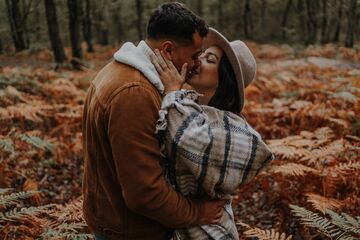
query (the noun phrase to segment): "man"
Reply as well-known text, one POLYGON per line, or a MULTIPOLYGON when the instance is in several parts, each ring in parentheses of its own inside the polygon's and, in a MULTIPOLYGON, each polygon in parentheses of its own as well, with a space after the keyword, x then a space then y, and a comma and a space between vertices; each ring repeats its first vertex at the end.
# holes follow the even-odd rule
POLYGON ((209 224, 218 222, 222 216, 224 201, 213 202, 190 199, 184 197, 175 191, 165 180, 163 168, 164 162, 161 153, 158 140, 154 132, 163 94, 165 90, 154 67, 151 63, 150 56, 155 48, 163 51, 168 59, 172 60, 179 71, 184 63, 188 63, 189 74, 199 65, 198 56, 202 50, 202 42, 208 30, 204 22, 181 4, 172 2, 162 5, 152 13, 148 25, 146 41, 141 41, 137 47, 131 43, 126 43, 114 55, 114 60, 104 67, 97 75, 90 86, 84 107, 83 124, 84 155, 85 159, 83 186, 84 203, 83 208, 85 220, 97 239, 168 239, 171 235, 171 228, 181 228, 201 224, 209 224))

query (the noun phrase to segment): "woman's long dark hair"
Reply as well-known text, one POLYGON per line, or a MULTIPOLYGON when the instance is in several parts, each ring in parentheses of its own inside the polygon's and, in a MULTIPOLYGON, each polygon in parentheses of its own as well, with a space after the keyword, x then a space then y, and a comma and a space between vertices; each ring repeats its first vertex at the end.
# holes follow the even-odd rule
POLYGON ((228 59, 224 53, 219 64, 219 81, 217 89, 213 97, 209 101, 208 105, 216 108, 221 110, 228 111, 238 114, 240 113, 240 100, 236 77, 232 67, 228 59))

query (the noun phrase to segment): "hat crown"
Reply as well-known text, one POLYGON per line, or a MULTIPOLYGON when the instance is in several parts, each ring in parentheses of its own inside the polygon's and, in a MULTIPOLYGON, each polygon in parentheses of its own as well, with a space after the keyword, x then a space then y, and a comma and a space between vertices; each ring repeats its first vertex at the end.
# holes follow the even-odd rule
POLYGON ((240 40, 236 40, 231 42, 224 36, 215 29, 210 26, 209 32, 204 40, 204 47, 207 48, 213 46, 217 46, 221 48, 228 59, 234 71, 237 83, 239 93, 240 101, 240 112, 244 105, 245 100, 244 95, 245 95, 244 90, 253 80, 256 72, 256 61, 253 55, 250 50, 245 43, 240 40))
POLYGON ((255 76, 256 70, 256 61, 253 55, 250 50, 246 45, 245 43, 240 40, 236 40, 229 43, 239 63, 241 68, 241 72, 243 76, 244 87, 246 88, 253 80, 255 76))

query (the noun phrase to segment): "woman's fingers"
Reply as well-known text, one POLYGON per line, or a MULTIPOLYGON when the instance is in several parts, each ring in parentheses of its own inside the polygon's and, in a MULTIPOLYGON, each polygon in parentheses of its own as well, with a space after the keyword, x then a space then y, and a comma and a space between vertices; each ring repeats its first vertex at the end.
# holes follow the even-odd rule
MULTIPOLYGON (((164 55, 164 53, 163 49, 160 53, 162 58, 165 62, 170 71, 174 74, 178 73, 178 71, 172 61, 167 59, 164 55)), ((181 69, 180 75, 182 79, 183 80, 185 81, 187 70, 188 63, 184 63, 181 69)))
POLYGON ((181 72, 180 74, 182 79, 185 81, 187 72, 187 68, 188 64, 186 63, 184 63, 182 67, 181 72))
POLYGON ((163 72, 163 69, 160 65, 158 61, 158 59, 156 55, 150 55, 151 62, 152 62, 159 74, 163 72))
POLYGON ((158 49, 154 49, 156 50, 154 51, 157 57, 158 62, 160 66, 164 69, 168 68, 168 66, 164 60, 163 56, 162 55, 158 49))
POLYGON ((162 50, 161 52, 157 49, 155 49, 154 52, 155 53, 150 56, 151 57, 151 61, 159 74, 161 80, 164 85, 165 92, 174 91, 181 89, 181 88, 184 83, 187 70, 187 64, 183 65, 180 74, 179 72, 171 61, 166 58, 164 53, 162 50))
POLYGON ((164 55, 164 50, 162 50, 161 53, 161 55, 166 63, 170 70, 175 71, 175 70, 177 71, 176 67, 175 66, 172 61, 167 59, 164 55))

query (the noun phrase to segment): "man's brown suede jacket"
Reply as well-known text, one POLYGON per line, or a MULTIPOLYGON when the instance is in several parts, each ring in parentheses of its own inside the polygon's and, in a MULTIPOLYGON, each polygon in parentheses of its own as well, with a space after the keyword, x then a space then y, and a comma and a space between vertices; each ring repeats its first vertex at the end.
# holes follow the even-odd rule
POLYGON ((84 108, 83 123, 84 156, 85 160, 83 184, 84 208, 84 215, 87 223, 92 231, 111 239, 164 239, 170 228, 180 228, 196 224, 203 213, 203 204, 194 200, 187 199, 176 192, 166 182, 163 173, 159 142, 154 132, 162 97, 156 88, 136 69, 116 61, 112 61, 100 71, 93 81, 89 89, 84 108))

